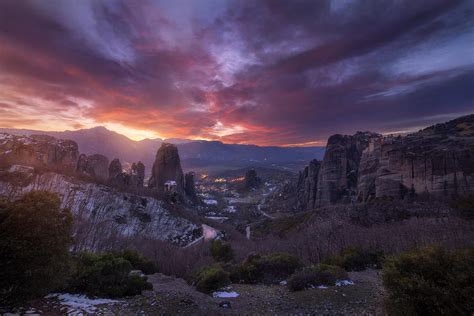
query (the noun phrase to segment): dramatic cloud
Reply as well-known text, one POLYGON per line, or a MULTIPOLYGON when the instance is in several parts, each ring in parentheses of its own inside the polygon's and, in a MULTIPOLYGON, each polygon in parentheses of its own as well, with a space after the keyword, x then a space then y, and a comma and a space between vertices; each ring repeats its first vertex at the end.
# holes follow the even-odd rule
POLYGON ((243 1, 207 0, 140 1, 54 0, 2 0, 0 7, 0 126, 56 130, 86 128, 101 124, 135 139, 147 137, 169 137, 215 139, 230 142, 281 145, 322 145, 330 134, 370 130, 386 133, 408 131, 474 111, 474 5, 472 1, 440 0, 363 1, 343 0, 322 1, 278 0, 243 1))

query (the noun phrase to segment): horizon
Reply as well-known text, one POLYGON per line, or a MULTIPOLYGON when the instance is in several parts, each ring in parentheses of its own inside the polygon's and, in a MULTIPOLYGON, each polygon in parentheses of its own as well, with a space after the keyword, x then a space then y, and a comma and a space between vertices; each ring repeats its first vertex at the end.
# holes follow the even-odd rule
POLYGON ((130 1, 6 1, 0 1, 0 70, 0 125, 6 128, 31 129, 45 131, 76 130, 103 126, 132 140, 177 138, 249 145, 295 147, 323 146, 331 134, 348 134, 368 130, 384 134, 408 133, 474 112, 474 18, 474 3, 467 1, 382 1, 376 4, 366 4, 355 1, 251 1, 216 0, 144 1, 137 4, 130 1))

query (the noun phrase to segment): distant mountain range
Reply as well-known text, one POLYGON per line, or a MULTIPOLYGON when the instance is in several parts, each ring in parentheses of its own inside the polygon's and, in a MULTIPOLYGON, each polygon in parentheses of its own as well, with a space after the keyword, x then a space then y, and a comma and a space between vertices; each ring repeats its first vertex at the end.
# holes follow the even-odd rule
POLYGON ((166 141, 177 145, 182 163, 184 169, 206 172, 217 172, 227 169, 240 168, 252 166, 259 167, 268 167, 296 171, 301 169, 312 159, 322 159, 324 152, 324 147, 286 147, 227 144, 217 141, 191 140, 181 139, 146 139, 139 141, 132 140, 123 135, 109 130, 104 127, 95 127, 95 128, 72 131, 55 132, 19 129, 0 128, 0 132, 10 133, 16 135, 25 135, 40 134, 49 135, 57 138, 74 140, 78 144, 80 152, 88 155, 96 153, 106 155, 109 159, 118 158, 125 164, 137 161, 141 161, 145 164, 147 172, 150 172, 156 153, 162 142, 166 141))

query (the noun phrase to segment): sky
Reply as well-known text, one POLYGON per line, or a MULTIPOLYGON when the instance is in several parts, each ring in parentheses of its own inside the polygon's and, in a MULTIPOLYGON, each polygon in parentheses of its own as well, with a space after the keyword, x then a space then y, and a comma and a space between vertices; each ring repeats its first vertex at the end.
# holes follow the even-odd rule
POLYGON ((228 143, 291 146, 325 145, 328 136, 336 133, 347 134, 369 130, 384 133, 403 133, 474 112, 474 1, 432 0, 365 1, 361 0, 162 0, 119 1, 83 0, 1 0, 0 5, 0 127, 48 130, 72 130, 102 125, 136 140, 147 138, 180 138, 218 140, 228 143))

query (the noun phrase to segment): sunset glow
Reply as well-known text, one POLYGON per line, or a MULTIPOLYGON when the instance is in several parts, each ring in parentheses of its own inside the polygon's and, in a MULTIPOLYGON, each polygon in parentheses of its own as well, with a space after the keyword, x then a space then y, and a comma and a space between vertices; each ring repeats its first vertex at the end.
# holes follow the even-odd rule
POLYGON ((474 108, 474 31, 473 4, 469 1, 398 1, 370 3, 355 1, 237 1, 230 0, 180 1, 18 1, 4 0, 0 5, 0 127, 48 130, 71 130, 102 126, 136 140, 147 138, 177 138, 218 140, 229 143, 292 146, 322 146, 329 135, 369 129, 383 133, 409 131, 471 112, 474 108))

